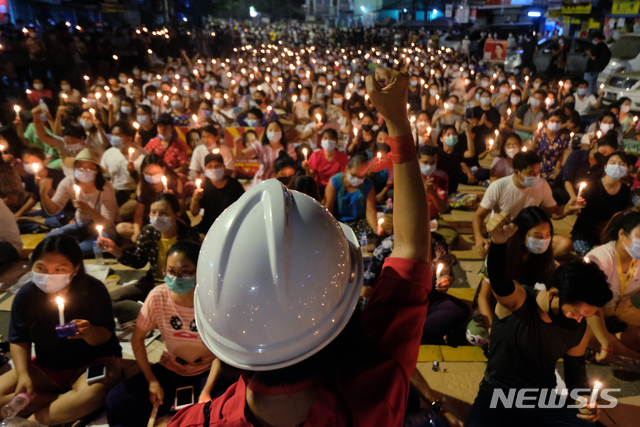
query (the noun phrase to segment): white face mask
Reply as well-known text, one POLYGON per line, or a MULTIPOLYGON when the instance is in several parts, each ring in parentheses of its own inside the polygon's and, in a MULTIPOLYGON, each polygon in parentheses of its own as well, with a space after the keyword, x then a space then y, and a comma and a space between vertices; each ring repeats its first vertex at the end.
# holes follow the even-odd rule
POLYGON ((633 259, 640 259, 640 239, 634 238, 633 236, 631 246, 625 246, 625 248, 629 254, 633 259))
POLYGON ((551 131, 553 132, 557 132, 560 129, 561 125, 561 124, 553 122, 551 122, 547 124, 547 128, 551 131))
POLYGON ((519 97, 511 97, 511 103, 514 105, 518 104, 521 100, 521 98, 519 97))
POLYGON ((41 290, 46 293, 55 293, 63 289, 70 284, 72 278, 72 274, 50 274, 32 272, 32 280, 35 285, 41 290))
POLYGON ((34 89, 38 90, 42 90, 43 88, 43 84, 39 83, 34 83, 36 84, 33 84, 34 89))
POLYGON ((625 104, 620 107, 620 111, 624 113, 626 113, 630 111, 630 106, 625 104))
POLYGON ((548 248, 551 242, 551 238, 547 239, 538 239, 527 237, 526 240, 526 246, 529 251, 533 254, 541 254, 545 252, 548 248))
POLYGON ((71 87, 68 85, 61 85, 61 89, 64 91, 70 91, 71 87))
POLYGON ((92 182, 94 181, 96 176, 96 172, 90 171, 85 171, 77 169, 75 170, 74 171, 74 176, 79 182, 86 183, 92 182))
POLYGON ((435 96, 438 92, 438 90, 436 89, 430 89, 429 92, 431 96, 435 96))
POLYGON ((509 158, 513 159, 516 154, 520 151, 518 148, 507 148, 509 149, 505 149, 505 153, 509 158))
POLYGON ((282 136, 282 133, 277 131, 268 131, 267 133, 267 137, 270 142, 279 142, 282 136))
POLYGON ((364 180, 364 178, 360 178, 353 176, 349 173, 347 173, 347 178, 346 176, 347 181, 350 185, 354 187, 358 187, 363 184, 364 180))
POLYGON ((540 105, 540 101, 534 98, 531 98, 530 101, 530 105, 534 107, 536 107, 540 105))
POLYGON ((173 108, 181 108, 182 106, 182 101, 178 100, 174 100, 170 102, 170 103, 173 108))
POLYGON ((613 124, 609 124, 601 123, 600 128, 603 134, 609 133, 608 132, 613 129, 614 125, 613 124))
POLYGON ((207 169, 205 170, 205 174, 210 180, 214 181, 218 181, 222 180, 225 175, 225 171, 224 168, 215 168, 213 169, 207 169))
POLYGON ((159 231, 162 232, 167 231, 172 226, 172 222, 170 217, 162 216, 149 216, 150 224, 159 231))
POLYGON ((145 181, 149 183, 150 184, 158 184, 162 182, 162 174, 150 175, 144 174, 145 181))
POLYGON ((620 165, 607 165, 605 168, 605 172, 607 176, 614 180, 618 180, 625 176, 627 173, 627 167, 620 165))
POLYGON ((426 165, 420 164, 420 168, 422 175, 429 176, 433 174, 434 173, 436 169, 436 165, 426 165))
POLYGON ((480 100, 481 105, 485 106, 490 104, 491 99, 487 97, 481 97, 480 100))
POLYGON ((121 149, 123 146, 123 141, 122 137, 112 135, 110 141, 111 146, 117 149, 121 149))
POLYGON ((537 182, 538 178, 538 176, 523 176, 524 180, 520 183, 525 187, 529 187, 528 188, 534 187, 537 182))
POLYGON ((321 143, 322 149, 327 152, 330 152, 334 150, 336 146, 336 141, 332 140, 322 140, 321 143))

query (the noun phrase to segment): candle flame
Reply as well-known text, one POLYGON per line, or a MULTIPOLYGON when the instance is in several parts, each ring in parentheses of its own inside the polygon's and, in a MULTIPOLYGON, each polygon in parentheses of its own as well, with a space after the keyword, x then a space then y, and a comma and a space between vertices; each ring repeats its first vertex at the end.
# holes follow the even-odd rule
POLYGON ((218 154, 220 151, 220 149, 218 148, 216 148, 212 150, 213 155, 214 154, 218 154))
POLYGON ((197 179, 196 182, 197 187, 199 188, 201 185, 202 180, 201 179, 197 179))
POLYGON ((379 218, 378 223, 378 225, 380 225, 384 222, 384 218, 379 218))
POLYGON ((197 123, 198 119, 197 115, 193 114, 195 115, 192 115, 192 118, 195 123, 196 121, 197 123))
POLYGON ((131 146, 128 150, 129 154, 133 154, 135 151, 136 150, 132 147, 131 146))
POLYGON ((15 106, 13 108, 16 113, 20 111, 21 109, 21 107, 17 105, 13 105, 15 106))
POLYGON ((594 385, 594 389, 598 389, 602 388, 602 383, 601 383, 598 381, 596 381, 594 385))
POLYGON ((34 163, 33 162, 32 167, 35 173, 37 173, 39 168, 39 164, 38 163, 34 163))
POLYGON ((103 226, 101 225, 96 225, 96 229, 99 231, 97 232, 101 232, 103 230, 103 226))
POLYGON ((436 272, 436 275, 439 275, 441 273, 444 266, 441 262, 440 264, 438 264, 436 272))
POLYGON ((162 178, 162 182, 166 187, 167 183, 167 179, 166 176, 163 175, 162 178))
POLYGON ((585 256, 583 259, 585 263, 590 263, 590 259, 585 256))
POLYGON ((138 122, 134 122, 133 125, 133 127, 137 130, 138 130, 140 126, 138 122))
POLYGON ((60 297, 56 297, 56 301, 57 305, 60 305, 58 306, 64 305, 64 299, 60 297))
POLYGON ((303 150, 302 150, 305 157, 306 157, 307 153, 307 148, 303 148, 303 150))

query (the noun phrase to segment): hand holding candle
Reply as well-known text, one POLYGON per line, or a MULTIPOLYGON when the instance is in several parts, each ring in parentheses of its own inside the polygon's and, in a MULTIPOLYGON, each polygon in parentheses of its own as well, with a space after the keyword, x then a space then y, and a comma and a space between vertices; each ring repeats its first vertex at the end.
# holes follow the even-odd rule
POLYGON ((577 200, 579 201, 584 188, 585 188, 587 184, 586 182, 582 182, 579 187, 579 191, 577 196, 577 200))
POLYGON ((201 185, 202 181, 201 179, 197 179, 195 182, 196 184, 197 190, 200 190, 201 189, 201 185))
POLYGON ((128 150, 129 157, 128 160, 130 162, 132 162, 132 156, 135 151, 136 150, 132 147, 131 146, 128 150))
POLYGON ((103 238, 103 226, 101 225, 96 225, 96 228, 99 234, 99 238, 103 238))
POLYGON ((34 170, 34 175, 37 175, 39 167, 39 164, 37 163, 33 163, 32 166, 33 172, 34 170))
POLYGON ((80 199, 79 198, 80 191, 80 187, 77 185, 75 183, 73 187, 75 191, 76 200, 80 199))
POLYGON ((64 317, 64 300, 60 297, 56 297, 56 302, 58 306, 59 320, 59 325, 62 326, 65 324, 64 317))
POLYGON ((444 268, 444 266, 441 262, 440 264, 438 264, 436 272, 436 282, 440 280, 443 268, 444 268))
POLYGON ((307 152, 308 152, 307 148, 303 148, 303 153, 305 161, 309 160, 308 159, 307 156, 307 152))
POLYGON ((168 188, 166 175, 165 177, 163 174, 162 178, 162 182, 164 187, 164 192, 168 192, 168 188))
POLYGON ((14 109, 16 116, 17 120, 18 119, 20 118, 19 113, 21 109, 22 108, 18 105, 14 105, 13 109, 14 109))
POLYGON ((589 403, 591 405, 595 404, 597 399, 597 396, 599 392, 602 387, 602 384, 598 381, 596 381, 593 388, 590 398, 589 403))

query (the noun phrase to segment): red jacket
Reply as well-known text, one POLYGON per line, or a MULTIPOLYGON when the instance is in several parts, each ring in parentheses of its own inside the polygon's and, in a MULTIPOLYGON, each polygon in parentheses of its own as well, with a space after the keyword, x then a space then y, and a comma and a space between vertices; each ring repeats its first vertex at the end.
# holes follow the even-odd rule
MULTIPOLYGON (((428 304, 428 294, 431 290, 432 272, 430 265, 417 261, 398 258, 387 258, 380 277, 376 283, 371 298, 362 315, 363 329, 365 336, 380 353, 377 363, 338 377, 339 393, 333 393, 321 386, 317 396, 310 410, 304 427, 384 426, 389 427, 402 426, 408 395, 411 375, 416 366, 421 337, 428 304)), ((245 418, 247 384, 241 379, 210 404, 210 426, 247 427, 254 426, 245 418)), ((205 404, 201 403, 184 409, 174 416, 168 427, 206 427, 204 414, 205 404)))

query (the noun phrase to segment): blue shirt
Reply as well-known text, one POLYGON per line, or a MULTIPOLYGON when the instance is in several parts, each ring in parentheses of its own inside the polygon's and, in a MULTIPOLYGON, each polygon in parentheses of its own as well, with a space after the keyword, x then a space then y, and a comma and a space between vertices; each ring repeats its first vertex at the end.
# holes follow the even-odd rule
POLYGON ((349 193, 346 189, 343 183, 343 173, 339 173, 330 178, 335 190, 335 200, 332 213, 338 221, 349 221, 366 218, 366 199, 373 185, 372 181, 366 178, 354 193, 349 193))

